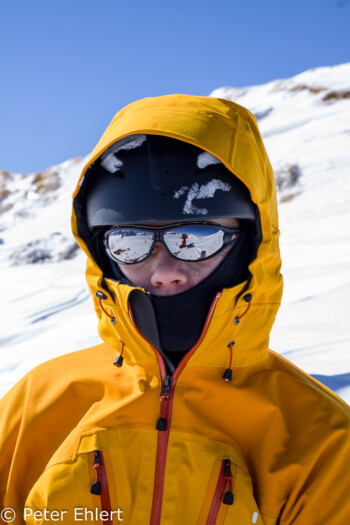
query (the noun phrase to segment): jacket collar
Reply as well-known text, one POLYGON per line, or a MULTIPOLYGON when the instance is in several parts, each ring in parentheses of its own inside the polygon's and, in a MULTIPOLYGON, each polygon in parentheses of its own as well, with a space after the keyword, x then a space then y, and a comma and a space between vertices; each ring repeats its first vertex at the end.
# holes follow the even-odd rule
MULTIPOLYGON (((277 312, 279 305, 274 303, 266 304, 256 304, 253 297, 251 307, 247 310, 249 305, 244 298, 251 291, 246 289, 246 282, 235 287, 223 290, 216 302, 212 317, 208 321, 208 325, 204 329, 205 334, 190 361, 189 365, 200 366, 227 367, 229 356, 229 343, 234 342, 232 357, 232 367, 250 366, 266 359, 268 350, 269 334, 277 312), (234 323, 236 318, 241 316, 247 311, 246 315, 242 317, 238 324, 234 323)), ((141 289, 119 283, 106 278, 104 288, 96 286, 90 289, 93 295, 95 308, 99 320, 98 327, 99 333, 102 339, 115 349, 118 355, 123 342, 123 355, 128 362, 142 364, 156 362, 156 354, 151 344, 137 329, 133 321, 129 306, 129 296, 133 289, 141 289), (103 301, 103 310, 96 294, 99 288, 108 297, 103 301), (110 315, 115 317, 116 321, 114 325, 104 310, 110 315)), ((93 284, 90 276, 89 283, 93 284)))

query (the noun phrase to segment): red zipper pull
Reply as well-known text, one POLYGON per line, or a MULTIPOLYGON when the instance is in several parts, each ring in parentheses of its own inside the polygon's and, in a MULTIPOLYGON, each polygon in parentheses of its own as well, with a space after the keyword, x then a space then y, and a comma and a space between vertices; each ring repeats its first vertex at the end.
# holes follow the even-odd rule
POLYGON ((229 459, 225 459, 224 462, 224 478, 226 482, 225 488, 228 484, 228 489, 225 493, 223 499, 223 503, 227 505, 232 505, 234 501, 234 498, 232 490, 232 479, 231 462, 229 459))
POLYGON ((160 431, 165 431, 167 427, 167 422, 166 418, 167 414, 167 402, 169 398, 172 381, 173 380, 172 375, 168 374, 164 376, 162 388, 160 395, 160 416, 157 422, 156 429, 160 431))

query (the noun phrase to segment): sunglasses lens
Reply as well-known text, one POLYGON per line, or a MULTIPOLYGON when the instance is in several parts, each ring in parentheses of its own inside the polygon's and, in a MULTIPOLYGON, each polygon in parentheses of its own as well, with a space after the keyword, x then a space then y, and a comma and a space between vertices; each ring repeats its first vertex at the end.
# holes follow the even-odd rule
POLYGON ((129 228, 119 228, 106 233, 107 248, 111 257, 118 262, 126 264, 134 264, 143 260, 149 253, 153 243, 154 236, 153 232, 148 232, 148 231, 129 228))
POLYGON ((177 227, 164 233, 164 240, 170 252, 177 258, 186 261, 197 261, 208 258, 222 248, 224 241, 224 232, 216 227, 201 225, 187 225, 189 226, 177 227))

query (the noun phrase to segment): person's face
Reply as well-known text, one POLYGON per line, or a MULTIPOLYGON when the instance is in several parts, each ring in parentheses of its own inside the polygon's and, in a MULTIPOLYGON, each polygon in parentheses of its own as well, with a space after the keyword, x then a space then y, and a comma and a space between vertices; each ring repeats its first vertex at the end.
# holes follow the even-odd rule
MULTIPOLYGON (((164 296, 179 294, 188 290, 195 286, 202 281, 215 270, 226 256, 232 247, 228 247, 221 253, 207 260, 195 262, 187 262, 176 259, 170 255, 162 243, 156 242, 150 257, 144 261, 134 265, 125 265, 117 263, 119 268, 126 278, 136 286, 142 287, 153 295, 164 296)), ((223 218, 207 221, 216 223, 226 227, 235 228, 239 226, 239 221, 232 218, 223 218)), ((154 223, 154 226, 167 224, 154 223)))

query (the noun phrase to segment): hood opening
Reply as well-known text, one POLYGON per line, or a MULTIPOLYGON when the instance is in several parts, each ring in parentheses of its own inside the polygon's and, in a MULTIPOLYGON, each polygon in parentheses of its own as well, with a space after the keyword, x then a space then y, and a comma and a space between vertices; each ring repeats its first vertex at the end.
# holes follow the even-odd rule
MULTIPOLYGON (((101 157, 118 141, 135 134, 163 135, 196 146, 205 152, 198 156, 198 169, 202 171, 203 161, 206 169, 212 170, 219 160, 229 171, 228 177, 237 178, 248 192, 255 209, 255 219, 249 224, 253 229, 253 239, 247 271, 247 280, 234 287, 224 288, 216 305, 215 330, 210 328, 206 336, 206 341, 195 361, 201 363, 227 366, 226 354, 212 355, 211 348, 221 342, 226 350, 227 341, 232 339, 232 314, 241 315, 246 307, 245 297, 247 293, 253 295, 252 310, 239 327, 239 345, 233 354, 233 360, 236 366, 245 366, 266 358, 270 331, 280 304, 283 286, 283 279, 280 273, 281 261, 279 249, 279 235, 276 190, 273 171, 254 117, 249 111, 235 103, 221 99, 178 94, 142 99, 126 107, 115 116, 93 151, 87 164, 81 175, 75 194, 72 226, 75 237, 88 256, 86 275, 99 321, 99 333, 104 341, 115 347, 122 338, 128 345, 129 358, 133 362, 154 360, 154 354, 139 344, 133 345, 140 335, 133 328, 129 313, 130 292, 138 288, 125 280, 115 275, 112 261, 106 257, 102 243, 95 240, 88 226, 85 208, 87 181, 99 176, 101 157), (111 315, 117 312, 117 324, 111 329, 110 319, 101 313, 96 294, 102 287, 108 296, 105 305, 111 315)), ((116 155, 110 158, 106 153, 104 164, 113 174, 125 157, 116 155)), ((182 182, 180 189, 173 194, 181 196, 184 213, 192 185, 183 191, 182 182)), ((195 192, 194 208, 201 210, 207 207, 207 200, 201 202, 201 192, 195 192)), ((155 186, 161 190, 163 181, 156 177, 151 178, 155 186)), ((108 223, 92 222, 91 226, 98 227, 108 223)), ((227 195, 226 185, 221 194, 227 195)), ((204 187, 209 182, 204 180, 204 187)))
MULTIPOLYGON (((134 286, 120 271, 116 264, 107 255, 102 241, 103 233, 108 227, 99 227, 91 231, 88 225, 86 210, 86 195, 88 185, 92 178, 98 177, 101 163, 101 156, 90 165, 86 171, 81 187, 73 202, 73 205, 76 217, 78 234, 85 244, 94 261, 103 273, 103 277, 129 285, 134 286)), ((255 203, 251 202, 255 212, 255 221, 239 219, 244 224, 245 230, 250 233, 247 237, 250 244, 248 249, 249 253, 248 262, 248 266, 255 260, 262 238, 262 231, 259 210, 255 203)), ((242 293, 246 290, 252 277, 247 266, 247 271, 244 278, 240 282, 247 281, 247 285, 242 293)), ((229 284, 226 288, 234 286, 229 284)), ((105 283, 106 290, 109 289, 105 283)), ((233 173, 231 177, 236 177, 233 173)), ((235 281, 234 285, 239 284, 235 281)))

